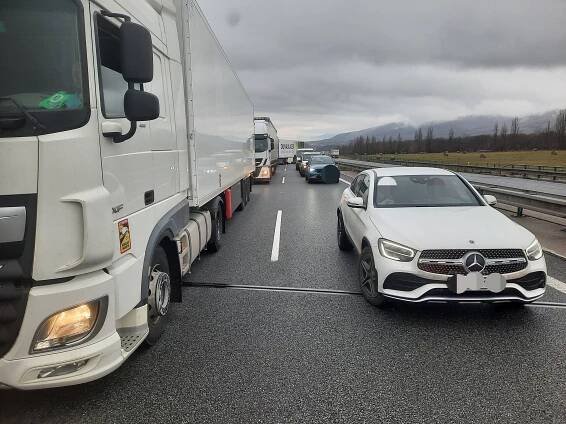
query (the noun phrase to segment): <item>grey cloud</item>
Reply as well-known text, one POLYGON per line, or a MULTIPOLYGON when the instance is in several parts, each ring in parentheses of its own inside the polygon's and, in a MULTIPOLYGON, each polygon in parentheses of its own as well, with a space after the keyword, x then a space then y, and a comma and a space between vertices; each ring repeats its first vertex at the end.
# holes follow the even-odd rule
POLYGON ((239 12, 235 11, 230 11, 227 16, 227 22, 230 27, 237 27, 241 20, 241 16, 239 12))
POLYGON ((249 0, 231 0, 229 8, 219 0, 200 0, 201 5, 259 111, 281 117, 280 127, 296 130, 306 123, 305 132, 312 134, 332 132, 338 123, 345 127, 336 131, 358 129, 352 125, 372 126, 383 119, 399 118, 417 122, 423 120, 453 118, 460 114, 497 112, 503 114, 538 112, 566 104, 559 96, 566 88, 566 1, 560 0, 308 0, 265 0, 261 2, 249 0))

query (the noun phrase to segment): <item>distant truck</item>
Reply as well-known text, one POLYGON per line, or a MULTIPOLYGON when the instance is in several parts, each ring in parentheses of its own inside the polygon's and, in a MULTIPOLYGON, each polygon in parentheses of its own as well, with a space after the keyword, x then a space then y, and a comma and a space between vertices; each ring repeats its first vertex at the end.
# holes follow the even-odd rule
POLYGON ((279 149, 279 164, 284 164, 291 163, 295 157, 296 151, 296 143, 287 141, 285 142, 280 142, 279 149))
POLYGON ((269 117, 257 117, 254 119, 255 129, 255 165, 256 169, 254 173, 254 179, 257 181, 270 182, 272 177, 276 172, 279 159, 279 148, 280 142, 277 134, 277 130, 269 117))
POLYGON ((331 149, 330 154, 331 157, 334 158, 339 158, 339 149, 331 149))
MULTIPOLYGON (((254 162, 253 139, 253 105, 195 0, 28 0, 2 2, 0 49, 7 58, 0 67, 0 388, 37 389, 79 384, 103 377, 119 367, 143 343, 155 345, 171 317, 171 302, 181 302, 183 279, 203 249, 213 252, 219 249, 226 222, 236 208, 243 209, 249 199, 254 162)), ((145 355, 147 370, 155 366, 150 355, 145 355)))

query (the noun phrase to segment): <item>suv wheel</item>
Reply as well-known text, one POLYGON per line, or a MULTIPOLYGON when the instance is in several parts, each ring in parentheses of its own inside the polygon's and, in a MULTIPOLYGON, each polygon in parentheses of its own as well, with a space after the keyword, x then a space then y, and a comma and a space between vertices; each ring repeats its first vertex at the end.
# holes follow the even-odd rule
POLYGON ((378 291, 378 273, 375 267, 374 259, 372 250, 368 247, 365 247, 362 252, 359 263, 359 271, 358 271, 360 287, 364 298, 372 305, 380 307, 384 305, 385 301, 385 296, 378 291))

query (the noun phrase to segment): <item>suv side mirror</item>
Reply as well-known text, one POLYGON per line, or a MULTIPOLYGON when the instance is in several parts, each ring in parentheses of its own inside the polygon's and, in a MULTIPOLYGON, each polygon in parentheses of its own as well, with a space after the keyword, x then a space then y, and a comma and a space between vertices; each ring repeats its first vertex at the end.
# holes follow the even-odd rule
POLYGON ((349 199, 347 202, 348 207, 355 209, 365 209, 364 199, 361 197, 356 197, 349 199))
POLYGON ((127 21, 122 24, 120 28, 121 48, 121 67, 124 80, 129 83, 147 83, 153 81, 153 56, 151 34, 146 28, 140 25, 127 21))

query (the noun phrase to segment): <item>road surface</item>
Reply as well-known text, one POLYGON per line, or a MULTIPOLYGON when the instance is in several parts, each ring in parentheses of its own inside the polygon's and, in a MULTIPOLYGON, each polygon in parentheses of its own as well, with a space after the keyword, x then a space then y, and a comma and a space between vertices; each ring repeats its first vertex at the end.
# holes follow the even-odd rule
MULTIPOLYGON (((383 311, 364 302, 356 282, 356 254, 339 252, 335 241, 336 203, 345 185, 307 185, 290 165, 286 173, 282 166, 271 185, 254 186, 251 203, 229 223, 220 253, 202 256, 188 280, 206 287, 184 287, 184 303, 174 306, 173 319, 159 345, 136 352, 121 368, 99 381, 75 387, 35 392, 0 392, 0 423, 213 423, 330 422, 445 423, 557 423, 566 422, 566 308, 535 306, 519 310, 503 310, 490 305, 395 305, 383 311), (277 257, 273 262, 275 230, 278 215, 281 229, 277 257), (219 288, 222 283, 249 287, 219 288)), ((559 258, 549 258, 550 275, 566 282, 566 265, 559 258)), ((550 287, 544 301, 566 302, 566 295, 550 287)))

